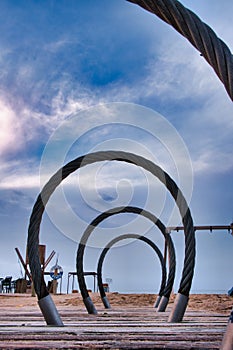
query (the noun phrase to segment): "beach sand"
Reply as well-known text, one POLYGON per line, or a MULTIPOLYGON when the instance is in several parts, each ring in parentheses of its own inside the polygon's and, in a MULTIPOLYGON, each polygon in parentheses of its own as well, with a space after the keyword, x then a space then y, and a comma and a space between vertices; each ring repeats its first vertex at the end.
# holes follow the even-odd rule
MULTIPOLYGON (((225 315, 229 315, 232 309, 233 303, 233 297, 223 294, 191 294, 190 296, 187 310, 202 310, 220 313, 225 315)), ((106 293, 112 307, 113 308, 120 308, 126 305, 129 307, 143 307, 153 305, 157 296, 154 294, 123 294, 115 292, 111 293, 106 293)), ((37 306, 37 297, 33 297, 29 294, 9 294, 0 294, 0 307, 7 308, 29 308, 33 306, 37 306)), ((57 307, 63 308, 62 307, 76 306, 80 308, 84 307, 80 293, 74 293, 70 294, 65 294, 51 295, 57 307)), ((103 307, 102 303, 98 293, 89 293, 96 307, 103 307)), ((172 305, 175 295, 172 295, 170 299, 168 307, 172 305)))

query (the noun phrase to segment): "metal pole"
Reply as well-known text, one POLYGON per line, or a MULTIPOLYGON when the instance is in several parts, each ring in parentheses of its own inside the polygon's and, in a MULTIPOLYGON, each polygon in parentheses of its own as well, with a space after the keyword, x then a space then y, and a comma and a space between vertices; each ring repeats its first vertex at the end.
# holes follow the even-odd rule
POLYGON ((167 255, 168 251, 167 242, 165 239, 164 248, 164 261, 166 267, 167 265, 167 255))
MULTIPOLYGON (((209 225, 199 226, 194 226, 194 230, 197 231, 207 230, 211 232, 214 230, 228 230, 233 236, 233 223, 229 224, 231 225, 217 225, 213 226, 209 225)), ((167 227, 167 231, 169 232, 173 231, 177 231, 177 232, 185 230, 183 226, 170 226, 172 227, 167 227)))
POLYGON ((27 268, 27 266, 23 259, 21 254, 18 248, 15 248, 15 250, 18 256, 23 267, 25 271, 25 278, 27 274, 28 277, 30 281, 31 279, 31 275, 27 268))

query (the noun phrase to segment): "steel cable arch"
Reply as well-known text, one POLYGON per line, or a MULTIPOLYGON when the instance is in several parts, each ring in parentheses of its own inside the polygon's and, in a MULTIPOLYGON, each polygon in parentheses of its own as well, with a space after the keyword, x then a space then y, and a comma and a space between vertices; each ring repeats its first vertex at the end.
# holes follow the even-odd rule
POLYGON ((98 286, 101 298, 105 307, 110 309, 110 305, 108 300, 103 286, 102 275, 102 269, 104 260, 110 248, 119 241, 131 238, 140 240, 148 244, 154 251, 158 256, 161 265, 162 273, 162 277, 159 291, 158 295, 161 296, 163 295, 166 283, 166 265, 162 254, 157 245, 152 241, 146 237, 138 235, 139 234, 125 234, 117 237, 113 239, 105 246, 100 255, 97 267, 97 272, 98 286))
POLYGON ((158 166, 149 160, 137 155, 128 152, 118 151, 100 151, 79 157, 68 163, 56 172, 50 179, 43 188, 37 199, 32 212, 29 223, 27 244, 29 263, 35 290, 39 301, 39 305, 47 323, 51 324, 54 320, 50 320, 50 313, 55 309, 55 305, 51 305, 50 310, 47 312, 48 304, 44 308, 42 304, 48 295, 49 297, 41 267, 39 257, 39 234, 41 221, 45 207, 50 197, 60 183, 73 172, 80 168, 93 163, 104 161, 121 161, 139 166, 150 172, 160 180, 167 188, 175 200, 180 212, 184 228, 185 240, 185 254, 184 263, 181 280, 178 293, 174 307, 169 317, 169 322, 176 322, 181 321, 185 312, 187 306, 189 293, 191 287, 195 263, 195 234, 191 214, 184 196, 170 176, 158 166), (46 312, 49 313, 46 319, 46 312))
POLYGON ((160 18, 167 23, 171 25, 193 45, 196 49, 200 51, 202 55, 212 67, 224 85, 227 92, 232 101, 233 99, 233 56, 227 45, 219 38, 217 36, 213 30, 206 24, 193 12, 185 7, 177 0, 126 0, 129 2, 137 4, 160 18))
MULTIPOLYGON (((165 287, 161 295, 162 299, 161 301, 162 305, 159 304, 161 298, 157 299, 156 307, 158 307, 158 311, 165 311, 168 302, 171 294, 174 282, 175 277, 176 263, 175 248, 170 235, 166 232, 166 228, 162 222, 154 215, 147 210, 132 206, 122 206, 113 208, 102 213, 94 219, 87 227, 82 236, 78 247, 76 263, 78 280, 79 285, 81 294, 83 298, 84 303, 89 313, 96 313, 96 310, 92 301, 89 295, 85 281, 84 271, 83 267, 83 263, 85 248, 87 245, 88 240, 95 228, 103 221, 111 216, 120 214, 125 213, 131 213, 135 214, 140 215, 148 219, 156 225, 159 229, 163 235, 167 244, 169 256, 169 272, 167 282, 165 287)), ((108 305, 108 301, 105 299, 102 301, 108 305)))

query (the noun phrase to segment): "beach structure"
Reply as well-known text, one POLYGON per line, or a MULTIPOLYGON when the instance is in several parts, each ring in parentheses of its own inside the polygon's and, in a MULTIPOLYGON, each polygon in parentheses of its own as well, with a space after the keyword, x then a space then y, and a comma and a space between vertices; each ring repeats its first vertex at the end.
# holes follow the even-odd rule
MULTIPOLYGON (((21 262, 23 269, 24 267, 25 274, 23 279, 19 279, 16 283, 16 292, 23 293, 24 291, 25 293, 28 286, 31 288, 32 277, 31 274, 29 267, 29 261, 27 251, 26 252, 26 259, 24 260, 19 250, 16 246, 15 250, 20 262, 21 262)), ((47 258, 45 258, 46 254, 46 245, 39 244, 38 248, 39 254, 39 260, 41 265, 41 269, 43 273, 44 277, 45 275, 49 275, 52 273, 50 272, 46 272, 45 270, 48 265, 51 261, 55 254, 56 254, 54 250, 53 250, 47 258)), ((52 284, 51 286, 51 291, 52 289, 52 284)), ((32 292, 33 294, 33 289, 32 292)))
MULTIPOLYGON (((178 294, 172 311, 169 317, 169 322, 177 322, 181 321, 185 312, 188 300, 193 274, 195 262, 195 232, 190 211, 184 198, 178 187, 171 178, 167 174, 162 172, 167 181, 163 181, 160 175, 162 170, 147 160, 125 152, 105 151, 80 157, 69 163, 57 172, 44 187, 35 204, 31 217, 28 234, 29 263, 35 288, 38 298, 40 307, 47 323, 55 325, 63 325, 54 304, 48 295, 41 270, 38 250, 39 232, 39 228, 44 209, 51 195, 55 189, 69 174, 83 166, 100 161, 112 160, 123 161, 140 166, 149 171, 160 179, 170 192, 176 201, 179 208, 184 227, 185 241, 185 258, 181 281, 178 294)), ((213 68, 225 87, 229 96, 233 101, 233 60, 231 52, 225 43, 216 36, 212 29, 200 20, 197 16, 182 5, 179 1, 173 0, 163 0, 159 1, 151 0, 126 0, 142 7, 158 16, 167 23, 172 25, 177 31, 189 40, 192 45, 200 51, 201 55, 213 68)), ((233 350, 233 314, 231 314, 222 346, 223 350, 233 350)))
MULTIPOLYGON (((76 277, 77 279, 77 272, 71 271, 72 272, 68 272, 67 285, 67 294, 69 293, 70 281, 70 280, 72 276, 71 291, 73 292, 75 291, 74 286, 74 281, 76 277)), ((86 271, 85 273, 84 271, 84 276, 92 276, 93 278, 93 292, 96 292, 97 280, 96 282, 97 276, 97 272, 95 271, 86 271)))
POLYGON ((13 287, 14 287, 13 285, 12 276, 6 276, 5 278, 1 278, 0 281, 0 290, 1 294, 2 292, 4 293, 8 293, 12 292, 13 287))
POLYGON ((122 235, 118 236, 112 240, 106 245, 102 251, 98 261, 97 271, 98 277, 98 285, 100 294, 103 304, 107 309, 110 308, 110 304, 105 292, 105 291, 102 278, 102 269, 104 260, 108 252, 112 247, 114 245, 120 241, 127 239, 137 239, 142 241, 148 244, 154 251, 157 255, 159 259, 161 265, 162 273, 162 277, 160 287, 158 294, 159 298, 163 297, 164 290, 166 286, 166 274, 167 276, 165 262, 163 256, 161 252, 155 243, 146 237, 135 234, 124 234, 126 235, 122 235))
MULTIPOLYGON (((195 261, 195 234, 191 214, 186 201, 182 193, 172 178, 162 169, 151 161, 140 156, 132 153, 120 151, 100 151, 79 157, 68 163, 56 172, 44 186, 35 203, 31 214, 28 232, 28 239, 27 244, 29 260, 29 265, 31 270, 34 287, 38 298, 38 303, 45 318, 47 324, 63 325, 58 312, 47 290, 40 264, 38 250, 40 224, 45 207, 50 197, 56 188, 62 181, 72 173, 77 170, 88 165, 104 161, 118 161, 125 162, 131 165, 141 167, 156 177, 168 190, 174 199, 179 210, 184 227, 185 243, 185 254, 183 270, 179 288, 173 308, 169 316, 168 322, 181 322, 188 303, 188 299, 193 277, 195 261)), ((92 308, 93 304, 89 298, 84 299, 85 304, 88 308, 92 308)), ((80 244, 84 246, 85 241, 81 240, 80 244)))
POLYGON ((164 237, 165 241, 165 249, 164 253, 165 261, 168 252, 168 258, 169 268, 168 279, 166 285, 164 289, 158 297, 156 301, 155 306, 159 312, 165 311, 167 305, 171 294, 174 282, 176 265, 176 261, 175 250, 170 234, 168 234, 165 225, 154 215, 148 211, 144 209, 138 207, 132 206, 122 206, 120 207, 116 207, 102 213, 94 219, 92 221, 87 227, 80 239, 79 247, 78 247, 76 263, 77 273, 79 284, 80 289, 86 308, 89 313, 97 313, 96 309, 93 304, 87 290, 87 288, 84 277, 85 273, 83 267, 83 262, 85 249, 87 245, 89 239, 94 229, 106 219, 113 216, 123 214, 129 213, 139 215, 151 221, 160 231, 164 237), (88 300, 88 303, 85 301, 88 300))
POLYGON ((61 294, 62 285, 63 269, 58 263, 58 256, 57 256, 55 265, 53 265, 50 269, 50 271, 46 273, 44 271, 44 275, 46 274, 50 276, 52 280, 48 282, 48 289, 50 293, 57 294, 58 282, 59 279, 60 281, 60 292, 61 294))

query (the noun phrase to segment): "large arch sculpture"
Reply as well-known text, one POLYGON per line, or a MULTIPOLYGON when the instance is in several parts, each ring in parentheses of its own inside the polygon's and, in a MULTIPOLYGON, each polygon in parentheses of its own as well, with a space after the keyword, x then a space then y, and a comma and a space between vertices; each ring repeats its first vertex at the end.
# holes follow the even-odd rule
POLYGON ((119 241, 131 238, 140 240, 148 244, 155 252, 158 256, 161 265, 162 271, 162 277, 160 287, 158 294, 158 296, 162 297, 165 288, 166 282, 166 265, 163 256, 161 252, 155 243, 146 237, 145 236, 141 236, 137 234, 125 234, 116 237, 107 244, 102 251, 98 261, 97 270, 98 287, 103 304, 106 308, 110 308, 110 304, 105 292, 103 285, 102 276, 102 269, 104 260, 108 252, 112 247, 114 245, 119 241))
POLYGON ((158 178, 167 188, 176 202, 183 222, 185 238, 185 253, 183 270, 179 288, 174 305, 168 320, 170 322, 177 322, 181 321, 185 312, 188 302, 191 285, 194 272, 195 260, 195 234, 192 217, 186 201, 182 193, 176 184, 169 175, 158 166, 151 161, 140 156, 132 153, 120 151, 100 151, 79 157, 68 163, 56 172, 50 179, 43 188, 34 205, 30 219, 27 244, 29 263, 35 290, 38 298, 38 302, 47 324, 63 325, 52 299, 47 290, 40 264, 38 247, 39 245, 39 234, 41 221, 46 204, 58 185, 73 172, 80 168, 97 162, 106 161, 121 161, 142 167, 158 178))
MULTIPOLYGON (((77 273, 79 285, 82 297, 88 313, 92 314, 97 312, 93 303, 89 295, 87 287, 85 281, 83 265, 84 254, 87 243, 90 236, 94 230, 101 222, 110 217, 114 215, 126 213, 131 213, 143 216, 153 222, 159 229, 163 235, 167 244, 169 255, 169 270, 168 279, 165 287, 162 294, 158 296, 155 307, 157 307, 157 311, 161 312, 165 310, 169 300, 170 294, 171 294, 175 276, 176 262, 175 251, 173 243, 170 234, 166 233, 166 228, 162 222, 154 215, 147 210, 132 206, 120 207, 116 207, 102 213, 98 216, 89 224, 81 237, 77 253, 77 259, 76 263, 77 267, 77 273)), ((103 298, 104 303, 106 301, 106 306, 109 303, 104 299, 103 298)))

